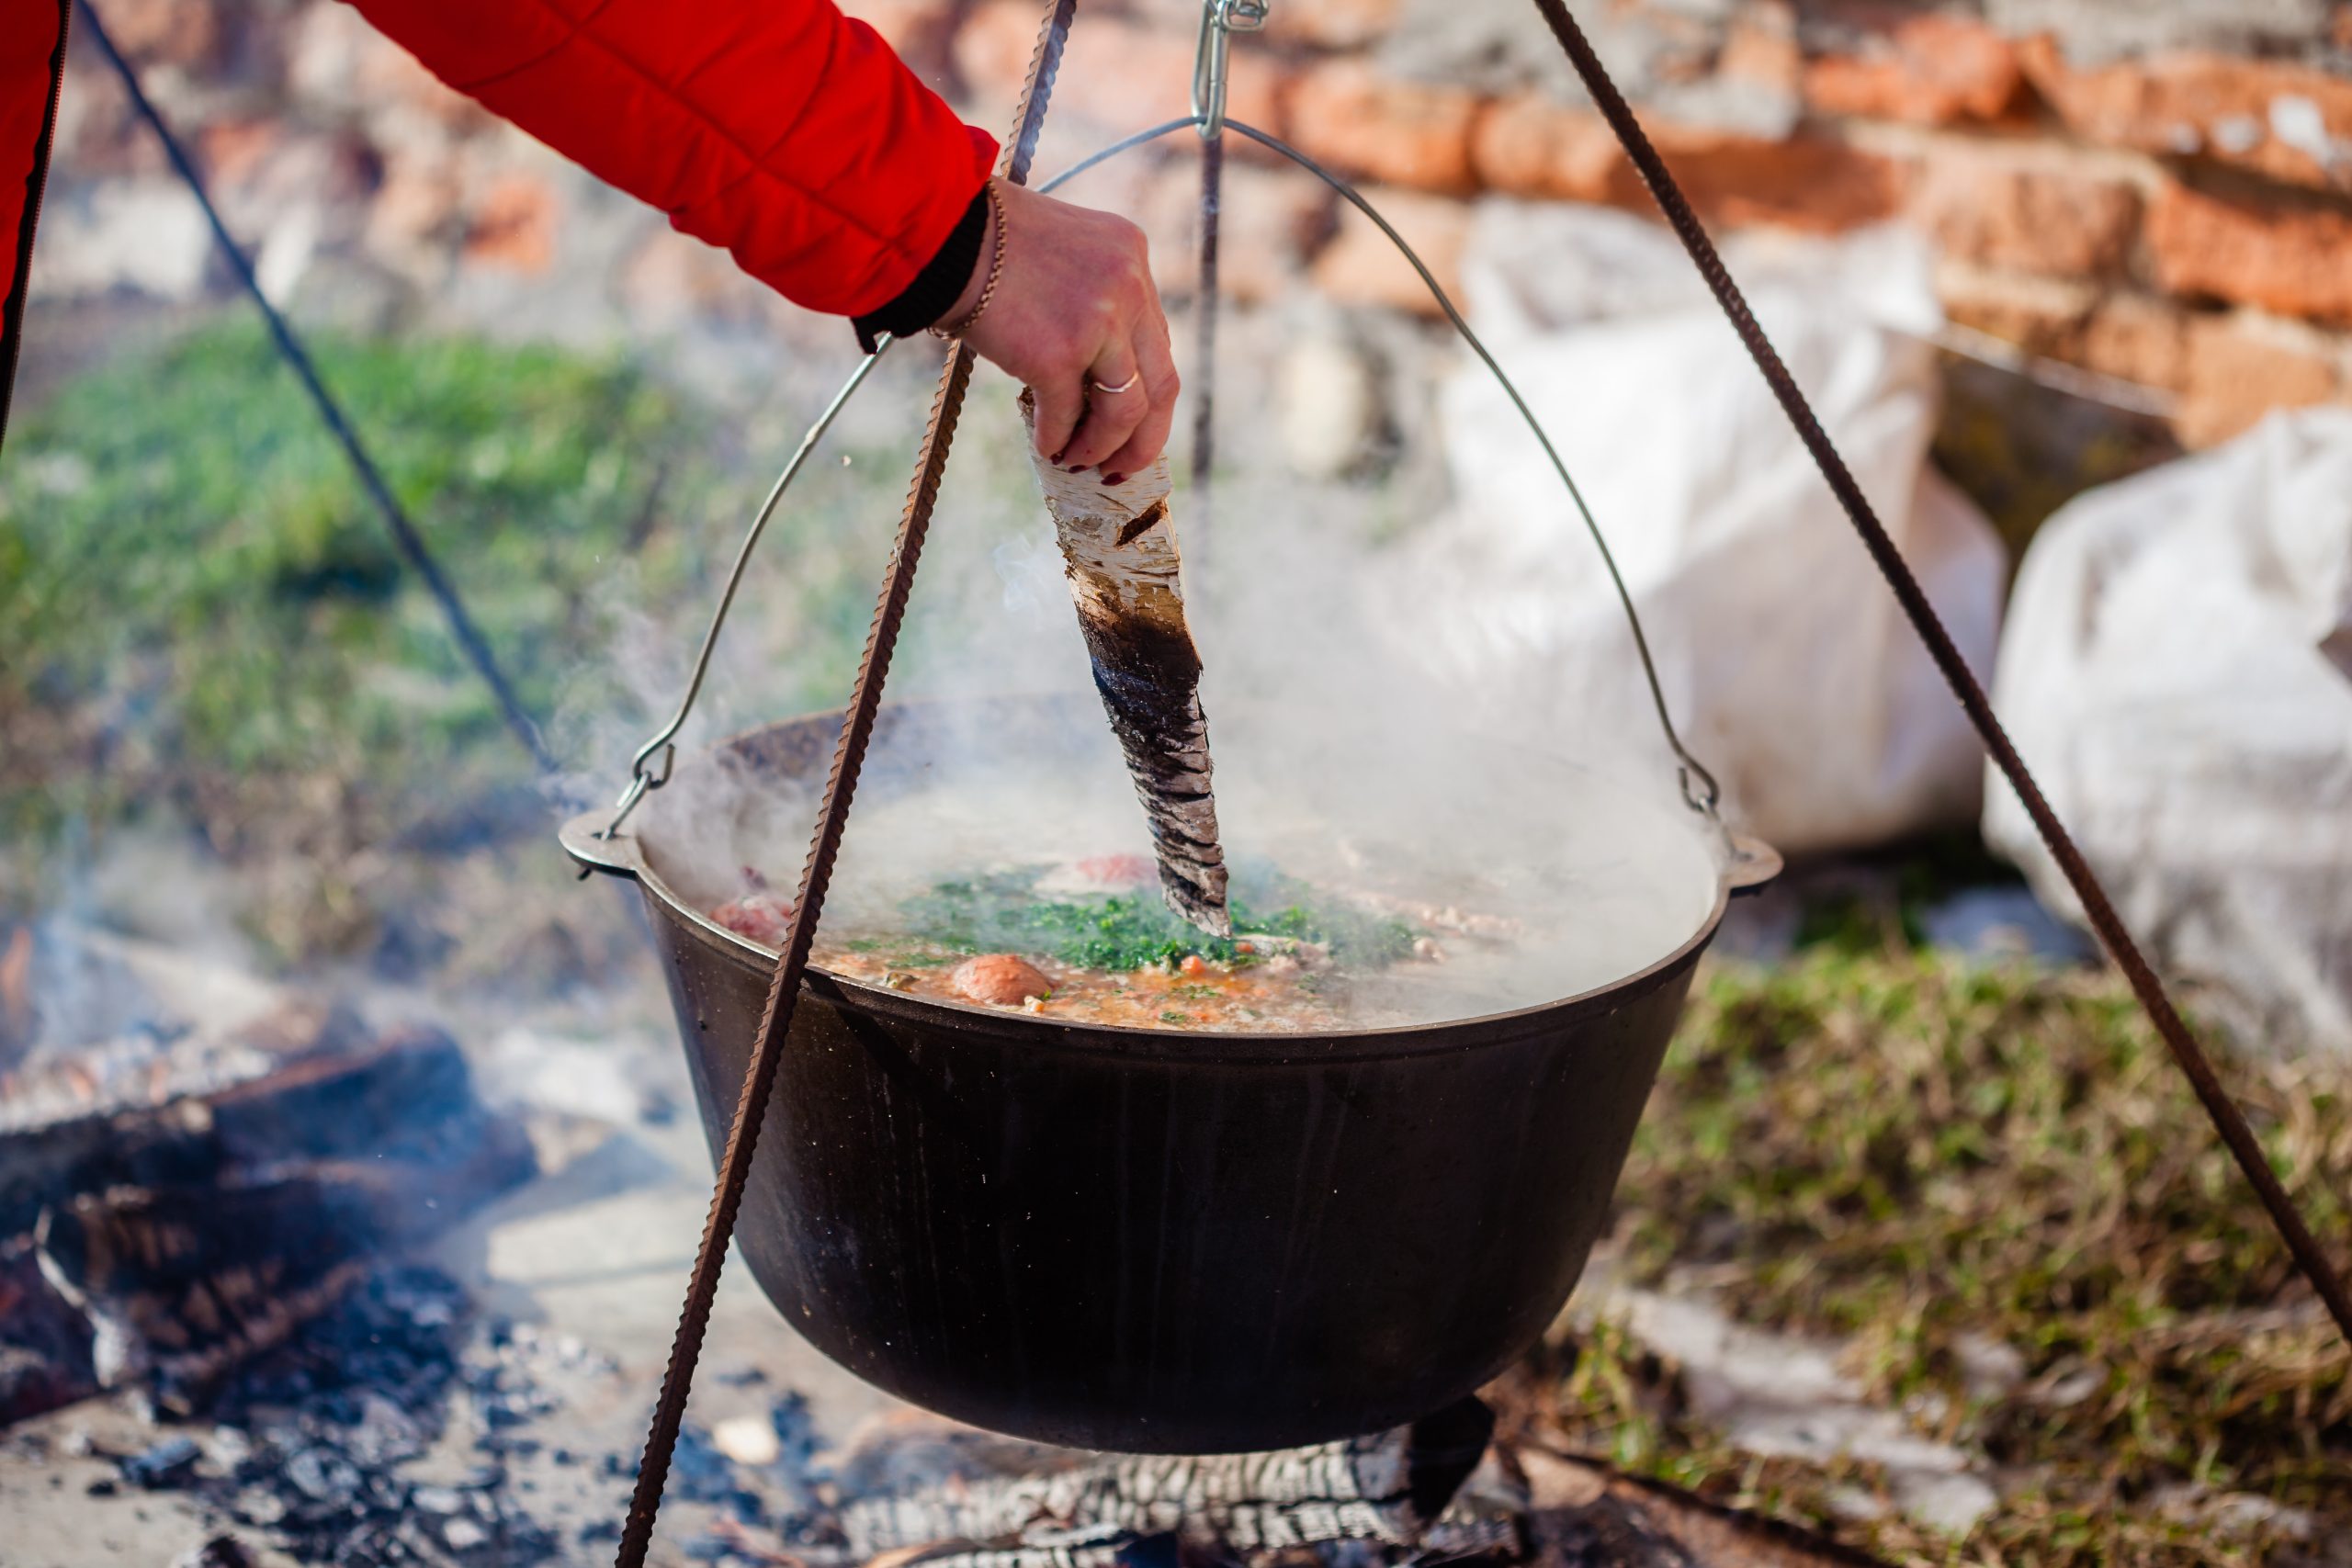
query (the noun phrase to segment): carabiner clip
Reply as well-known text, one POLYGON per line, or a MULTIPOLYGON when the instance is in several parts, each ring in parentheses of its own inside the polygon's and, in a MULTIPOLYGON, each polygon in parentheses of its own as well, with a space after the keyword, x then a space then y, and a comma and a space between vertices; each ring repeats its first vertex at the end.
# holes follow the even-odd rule
POLYGON ((1263 28, 1269 13, 1268 0, 1204 0, 1191 94, 1191 106, 1201 138, 1215 141, 1222 132, 1225 121, 1230 36, 1235 32, 1256 32, 1263 28))

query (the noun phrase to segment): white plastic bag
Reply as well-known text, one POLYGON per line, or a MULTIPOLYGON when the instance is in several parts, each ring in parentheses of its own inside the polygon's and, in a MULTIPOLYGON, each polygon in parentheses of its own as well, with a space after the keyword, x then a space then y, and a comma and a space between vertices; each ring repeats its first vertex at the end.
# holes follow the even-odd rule
MULTIPOLYGON (((2076 839, 2132 930, 2169 973, 2215 987, 2205 1006, 2252 1044, 2352 1051, 2352 410, 2324 409, 2275 416, 2232 444, 2081 495, 2045 523, 2023 561, 2001 648, 1996 705, 2063 822, 2076 839)), ((2013 795, 1998 781, 1988 784, 1984 826, 1993 845, 2025 868, 2044 901, 2066 912, 2077 908, 2013 795)))
MULTIPOLYGON (((1962 716, 1799 441, 1670 234, 1621 213, 1494 203, 1481 209, 1464 263, 1474 322, 1547 428, 1599 519, 1641 614, 1669 704, 1686 743, 1724 784, 1726 817, 1790 852, 1860 846, 1975 815, 1981 756, 1962 716)), ((1441 415, 1459 503, 1449 517, 1402 549, 1383 576, 1384 619, 1467 702, 1585 755, 1660 743, 1623 614, 1595 551, 1546 458, 1483 368, 1472 365, 1444 389, 1441 415)), ((1938 398, 1929 333, 1939 324, 1923 252, 1898 231, 1830 242, 1746 243, 1729 255, 1755 310, 1975 669, 1990 668, 2006 566, 1999 540, 1973 504, 1927 467, 1938 398)))

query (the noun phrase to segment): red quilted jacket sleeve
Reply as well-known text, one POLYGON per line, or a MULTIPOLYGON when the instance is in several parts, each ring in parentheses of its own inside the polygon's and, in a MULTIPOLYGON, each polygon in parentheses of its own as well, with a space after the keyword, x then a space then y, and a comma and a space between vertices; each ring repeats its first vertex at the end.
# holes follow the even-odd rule
POLYGON ((13 0, 0 28, 0 438, 4 440, 29 287, 32 244, 55 126, 57 96, 62 75, 70 0, 13 0))
POLYGON ((996 148, 991 137, 963 123, 865 23, 846 18, 826 0, 353 0, 356 8, 438 76, 595 175, 667 212, 676 228, 729 252, 744 270, 809 310, 851 316, 870 312, 900 294, 939 250, 987 178, 996 148))

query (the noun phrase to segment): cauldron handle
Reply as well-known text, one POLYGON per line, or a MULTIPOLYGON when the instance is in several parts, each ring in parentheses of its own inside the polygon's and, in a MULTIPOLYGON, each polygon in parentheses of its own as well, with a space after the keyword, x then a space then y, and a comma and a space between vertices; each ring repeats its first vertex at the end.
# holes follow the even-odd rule
POLYGON ((645 867, 635 833, 624 831, 605 834, 609 809, 582 813, 567 820, 559 831, 561 847, 582 869, 582 876, 597 871, 636 881, 645 867))

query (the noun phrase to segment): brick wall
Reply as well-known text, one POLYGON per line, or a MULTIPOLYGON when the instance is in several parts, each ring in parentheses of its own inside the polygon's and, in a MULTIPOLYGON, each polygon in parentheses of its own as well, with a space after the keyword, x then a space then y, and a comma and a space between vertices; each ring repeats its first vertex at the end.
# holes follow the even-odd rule
MULTIPOLYGON (((1940 247, 1939 288, 1952 319, 2040 355, 2152 389, 2192 446, 2234 434, 2268 408, 2352 396, 2352 4, 2343 0, 1984 0, 1935 6, 1875 0, 1584 0, 1575 7, 1711 222, 1832 231, 1886 220, 1918 224, 1940 247)), ((570 272, 596 271, 583 291, 643 322, 695 312, 775 314, 697 246, 614 217, 543 154, 440 88, 340 6, 311 0, 109 0, 104 11, 169 108, 192 127, 244 231, 263 240, 297 207, 310 212, 306 254, 358 255, 413 291, 500 298, 500 277, 537 298, 570 272)), ((1647 209, 1645 199, 1526 0, 1273 0, 1270 30, 1236 45, 1232 110, 1363 182, 1443 274, 1455 265, 1471 200, 1485 193, 1647 209)), ((1237 297, 1262 300, 1309 287, 1349 303, 1428 309, 1415 279, 1298 171, 1238 156, 1228 204, 1226 274, 1237 297)), ((1055 102, 1054 147, 1070 152, 1183 109, 1196 12, 1190 0, 1089 0, 1055 102)), ((848 0, 982 124, 1001 119, 1035 35, 1031 0, 848 0)), ((160 165, 85 50, 69 85, 58 173, 65 187, 159 183, 160 165)), ((1164 283, 1182 291, 1189 273, 1190 167, 1173 159, 1125 172, 1091 197, 1136 210, 1159 238, 1164 283)))
MULTIPOLYGON (((1996 0, 1942 6, 1832 0, 1589 0, 1576 9, 1710 222, 1832 231, 1884 220, 1917 224, 1939 246, 1939 288, 1951 318, 2024 349, 2162 393, 2183 440, 2200 445, 2237 432, 2268 409, 2352 394, 2352 7, 2310 0, 1996 0)), ((1238 45, 1235 111, 1380 188, 1408 233, 1444 261, 1459 249, 1467 200, 1482 193, 1606 204, 1648 213, 1648 200, 1524 0, 1275 0, 1269 33, 1238 45)), ((1150 0, 1082 20, 1063 108, 1124 127, 1179 110, 1193 14, 1181 0, 1150 0)), ((1273 292, 1301 275, 1345 300, 1426 310, 1419 286, 1380 250, 1316 219, 1323 204, 1300 175, 1268 169, 1233 204, 1281 193, 1285 217, 1251 244, 1235 280, 1242 293, 1273 292)), ((1027 0, 985 0, 931 22, 969 88, 1001 102, 1017 78, 1035 22, 1027 0)))

